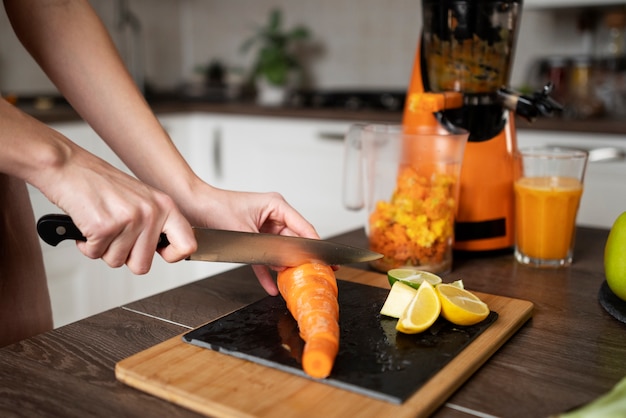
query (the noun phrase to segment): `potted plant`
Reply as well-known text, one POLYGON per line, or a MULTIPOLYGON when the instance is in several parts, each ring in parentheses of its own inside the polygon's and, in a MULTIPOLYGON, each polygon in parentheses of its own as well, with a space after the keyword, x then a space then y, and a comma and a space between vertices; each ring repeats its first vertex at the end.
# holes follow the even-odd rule
POLYGON ((275 9, 270 12, 266 26, 258 28, 254 35, 243 43, 241 48, 243 52, 247 52, 253 47, 257 47, 257 55, 254 61, 249 80, 256 86, 258 102, 263 105, 278 105, 284 103, 288 90, 302 75, 302 69, 297 54, 296 48, 301 41, 309 39, 310 35, 309 29, 301 25, 288 30, 283 29, 282 14, 279 9, 275 9))

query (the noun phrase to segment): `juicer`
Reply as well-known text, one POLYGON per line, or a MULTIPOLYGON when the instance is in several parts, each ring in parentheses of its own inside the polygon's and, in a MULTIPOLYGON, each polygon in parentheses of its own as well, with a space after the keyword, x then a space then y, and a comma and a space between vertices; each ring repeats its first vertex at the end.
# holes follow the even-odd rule
POLYGON ((549 96, 552 87, 549 83, 539 91, 526 95, 513 91, 508 85, 516 39, 522 8, 522 0, 422 0, 423 24, 421 38, 418 45, 403 115, 403 126, 412 130, 435 125, 452 132, 463 129, 470 133, 462 164, 460 183, 460 192, 455 223, 455 249, 465 251, 486 251, 512 248, 514 241, 514 204, 513 199, 514 153, 516 149, 515 114, 532 121, 538 115, 551 115, 562 107, 549 96))

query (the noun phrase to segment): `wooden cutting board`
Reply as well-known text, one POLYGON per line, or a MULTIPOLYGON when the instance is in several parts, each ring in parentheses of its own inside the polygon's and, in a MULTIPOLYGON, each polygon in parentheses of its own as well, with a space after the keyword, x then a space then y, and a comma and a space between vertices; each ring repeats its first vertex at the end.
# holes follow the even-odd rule
MULTIPOLYGON (((394 404, 311 380, 289 373, 186 343, 178 336, 119 362, 115 370, 117 379, 128 385, 208 416, 219 417, 344 417, 348 416, 371 417, 411 417, 431 414, 457 389, 503 344, 532 316, 532 302, 475 292, 498 314, 498 319, 492 324, 402 404, 394 404)), ((339 279, 381 287, 389 288, 385 275, 343 267, 336 273, 339 279)))

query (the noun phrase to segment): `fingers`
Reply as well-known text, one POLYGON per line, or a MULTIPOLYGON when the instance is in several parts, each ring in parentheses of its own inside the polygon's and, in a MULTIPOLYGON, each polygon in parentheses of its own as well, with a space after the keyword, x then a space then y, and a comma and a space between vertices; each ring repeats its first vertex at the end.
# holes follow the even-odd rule
POLYGON ((160 235, 163 231, 168 237, 169 245, 157 251, 168 262, 175 262, 183 259, 196 250, 197 244, 191 227, 183 216, 176 208, 169 198, 156 195, 153 204, 143 204, 122 210, 118 208, 115 215, 101 216, 99 221, 75 222, 88 240, 77 244, 80 250, 87 256, 91 258, 100 258, 112 267, 128 266, 129 270, 135 274, 145 274, 150 270, 160 235))
POLYGON ((121 214, 118 216, 111 215, 106 210, 101 213, 94 213, 94 216, 85 220, 80 214, 77 217, 70 213, 78 227, 86 238, 86 242, 77 242, 77 245, 83 254, 92 259, 102 258, 110 267, 119 267, 125 264, 128 258, 133 245, 141 233, 141 229, 137 224, 131 220, 126 220, 121 214))
POLYGON ((159 252, 166 261, 173 262, 186 258, 197 246, 191 227, 181 213, 171 197, 151 186, 117 169, 107 162, 87 152, 62 136, 45 132, 58 140, 58 148, 63 148, 64 152, 52 159, 56 163, 48 165, 47 174, 38 179, 38 187, 48 198, 70 216, 87 240, 78 244, 80 251, 90 258, 101 258, 111 267, 127 266, 134 274, 146 274, 151 267, 160 234, 165 231, 171 244, 159 252))
MULTIPOLYGON (((319 239, 319 235, 311 224, 278 193, 274 192, 267 193, 243 192, 214 188, 204 183, 196 183, 190 194, 182 201, 188 203, 181 205, 185 210, 188 217, 196 226, 250 232, 259 232, 291 236, 297 236, 315 239, 319 239)), ((274 279, 270 273, 269 267, 256 265, 252 267, 259 282, 266 292, 271 295, 277 295, 278 291, 274 279)), ((272 265, 271 270, 279 271, 282 267, 272 265)))
POLYGON ((252 268, 259 282, 263 288, 269 295, 274 296, 278 295, 279 292, 275 282, 267 266, 259 265, 253 265, 252 268))
POLYGON ((164 226, 162 231, 168 236, 169 245, 158 250, 159 253, 164 260, 171 263, 184 259, 197 250, 197 242, 193 234, 191 227, 185 218, 177 210, 168 220, 164 226))
POLYGON ((264 193, 263 195, 267 200, 265 204, 266 215, 262 219, 261 225, 258 225, 259 231, 291 236, 297 236, 316 239, 320 238, 313 225, 309 222, 278 193, 264 193))

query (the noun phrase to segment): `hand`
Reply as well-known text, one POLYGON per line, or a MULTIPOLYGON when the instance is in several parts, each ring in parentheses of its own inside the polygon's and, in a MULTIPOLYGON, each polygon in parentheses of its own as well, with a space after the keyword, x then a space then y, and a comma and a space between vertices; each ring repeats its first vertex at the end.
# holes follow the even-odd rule
MULTIPOLYGON (((180 205, 190 221, 193 225, 214 228, 250 232, 259 232, 319 239, 319 236, 312 225, 305 219, 277 193, 259 193, 230 191, 214 188, 203 183, 195 188, 192 200, 180 205)), ((269 295, 278 295, 278 290, 268 267, 259 264, 252 267, 260 283, 269 295)), ((276 266, 271 269, 280 270, 285 267, 276 266)))
POLYGON ((168 262, 174 262, 185 258, 196 249, 197 245, 189 223, 179 211, 170 197, 155 189, 118 170, 96 157, 78 148, 72 153, 70 158, 50 173, 41 188, 42 192, 53 202, 70 215, 88 241, 76 243, 82 253, 91 258, 102 258, 110 267, 119 267, 125 264, 134 274, 146 274, 151 266, 160 233, 166 233, 171 245, 159 250, 160 255, 168 262))

